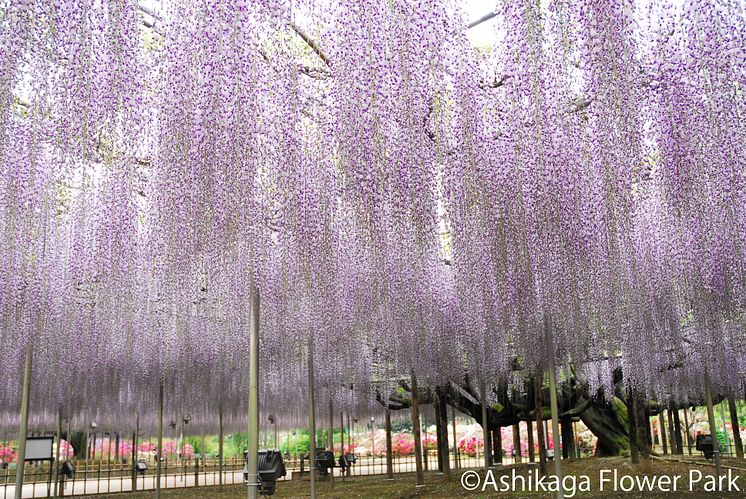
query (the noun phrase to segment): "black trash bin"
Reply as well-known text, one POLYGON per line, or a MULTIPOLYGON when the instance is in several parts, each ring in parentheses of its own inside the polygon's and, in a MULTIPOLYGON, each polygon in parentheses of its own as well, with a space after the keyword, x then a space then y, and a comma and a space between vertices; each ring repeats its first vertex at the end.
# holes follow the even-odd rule
POLYGON ((60 474, 68 478, 68 479, 72 479, 73 478, 75 473, 75 469, 72 463, 71 462, 67 460, 63 462, 60 470, 60 474))
MULTIPOLYGON (((272 450, 258 452, 258 467, 259 493, 266 496, 273 495, 276 489, 276 482, 280 477, 284 477, 286 474, 283 458, 279 451, 272 450)), ((248 482, 248 469, 246 464, 243 470, 244 480, 248 482)), ((247 457, 246 451, 243 457, 247 457)))
POLYGON ((318 470, 322 476, 327 476, 331 470, 335 467, 335 462, 334 455, 332 451, 323 450, 319 450, 316 454, 316 466, 318 470))
POLYGON ((704 434, 700 434, 696 436, 696 450, 703 452, 706 459, 712 459, 714 452, 714 447, 713 438, 711 434, 706 435, 704 434))

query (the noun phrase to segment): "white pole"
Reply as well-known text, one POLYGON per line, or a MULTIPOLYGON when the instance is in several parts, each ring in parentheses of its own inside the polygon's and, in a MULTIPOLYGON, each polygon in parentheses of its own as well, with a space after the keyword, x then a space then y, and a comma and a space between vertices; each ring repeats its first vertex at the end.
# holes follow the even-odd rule
POLYGON ((248 445, 247 465, 248 477, 248 499, 257 499, 259 483, 258 474, 259 428, 259 351, 259 293, 257 287, 252 287, 250 299, 249 348, 249 382, 248 405, 248 445))

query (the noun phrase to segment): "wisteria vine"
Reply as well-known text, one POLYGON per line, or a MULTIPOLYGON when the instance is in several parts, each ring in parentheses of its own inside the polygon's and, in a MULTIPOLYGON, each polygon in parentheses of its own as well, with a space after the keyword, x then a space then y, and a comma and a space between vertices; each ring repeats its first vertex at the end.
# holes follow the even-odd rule
POLYGON ((0 2, 0 418, 14 425, 25 351, 34 354, 33 422, 51 421, 58 409, 131 426, 135 412, 147 423, 153 416, 158 382, 166 380, 168 410, 214 415, 222 405, 230 421, 240 421, 245 406, 249 288, 256 285, 261 295, 261 409, 292 421, 302 420, 308 338, 313 336, 319 392, 340 407, 373 406, 377 395, 414 371, 423 385, 475 379, 512 380, 516 358, 526 369, 541 369, 552 354, 561 367, 577 366, 593 388, 610 384, 611 369, 621 365, 626 382, 653 396, 698 397, 704 369, 722 393, 743 391, 746 360, 746 14, 739 0, 497 1, 494 46, 475 48, 467 37, 461 5, 431 0, 368 1, 196 0, 158 3, 155 11, 130 0, 0 2))

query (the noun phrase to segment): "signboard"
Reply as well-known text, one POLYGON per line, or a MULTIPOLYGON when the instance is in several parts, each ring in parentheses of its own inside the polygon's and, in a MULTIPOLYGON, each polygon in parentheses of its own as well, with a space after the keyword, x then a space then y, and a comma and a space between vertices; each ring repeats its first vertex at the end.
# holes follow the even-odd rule
POLYGON ((26 450, 26 455, 25 460, 28 461, 53 460, 53 449, 54 437, 48 436, 50 437, 27 437, 26 450))

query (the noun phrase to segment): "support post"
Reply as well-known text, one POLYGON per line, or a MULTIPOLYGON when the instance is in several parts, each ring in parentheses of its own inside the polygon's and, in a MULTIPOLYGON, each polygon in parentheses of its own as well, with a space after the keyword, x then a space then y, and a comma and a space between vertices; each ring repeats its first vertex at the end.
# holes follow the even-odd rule
POLYGON ((156 499, 160 499, 161 485, 161 474, 163 451, 163 388, 164 383, 162 377, 159 383, 158 410, 157 446, 156 461, 156 499))
POLYGON ((681 424, 680 419, 679 408, 677 404, 673 404, 671 410, 673 417, 673 422, 674 434, 675 442, 676 454, 683 455, 683 442, 681 432, 681 424))
POLYGON ((689 428, 688 415, 688 409, 685 405, 684 410, 684 420, 686 439, 688 451, 688 455, 692 456, 692 444, 690 432, 689 428))
POLYGON ((316 469, 316 428, 315 419, 314 396, 314 376, 313 353, 314 344, 313 337, 313 332, 310 332, 308 342, 308 418, 310 439, 309 460, 309 468, 311 488, 311 499, 317 499, 316 469))
POLYGON ((498 426, 490 431, 491 435, 491 440, 492 462, 493 465, 503 465, 503 457, 502 434, 502 427, 498 426))
POLYGON ((628 430, 630 445, 630 458, 632 464, 639 464, 640 459, 639 456, 639 451, 637 434, 638 430, 637 426, 636 409, 636 403, 634 397, 634 393, 632 388, 628 386, 627 389, 627 404, 628 426, 628 430))
POLYGON ((659 431, 661 438, 662 446, 664 455, 668 455, 668 436, 666 432, 666 426, 664 418, 663 410, 661 407, 659 414, 659 427, 660 425, 659 431))
POLYGON ((534 377, 534 394, 535 408, 534 417, 537 428, 537 435, 539 454, 539 464, 541 476, 547 476, 546 436, 545 438, 544 426, 542 396, 543 374, 539 370, 534 377))
POLYGON ((206 470, 205 468, 206 464, 206 459, 207 455, 206 451, 205 432, 203 427, 201 434, 201 450, 200 454, 201 458, 201 464, 202 468, 206 470))
POLYGON ((712 388, 708 370, 706 368, 705 373, 705 386, 708 421, 713 444, 713 455, 716 467, 716 473, 718 477, 722 476, 722 467, 719 443, 716 437, 716 428, 712 395, 712 388))
POLYGON ((62 414, 61 416, 62 408, 59 406, 56 421, 56 432, 55 437, 56 443, 55 458, 54 463, 50 464, 50 467, 54 467, 55 471, 54 476, 54 487, 53 497, 58 497, 58 486, 60 466, 59 464, 60 460, 62 424, 62 414))
POLYGON ((514 463, 520 463, 522 460, 521 444, 519 423, 515 423, 517 424, 512 425, 513 441, 513 455, 514 463))
POLYGON ((223 454, 224 446, 223 418, 222 402, 219 406, 219 434, 218 451, 219 457, 218 461, 219 475, 219 487, 222 491, 223 481, 223 466, 224 458, 223 454))
POLYGON ((531 463, 535 462, 534 436, 533 433, 533 422, 530 418, 526 421, 528 444, 528 458, 531 463))
POLYGON ((390 412, 390 408, 387 406, 385 410, 386 443, 386 459, 387 479, 392 480, 393 478, 393 458, 392 454, 393 450, 392 441, 391 416, 390 412))
POLYGON ((429 456, 428 445, 427 428, 426 421, 424 415, 420 412, 420 429, 424 428, 424 444, 422 448, 423 452, 423 457, 424 471, 429 471, 429 456))
POLYGON ((422 456, 421 437, 420 418, 418 400, 418 392, 415 372, 411 370, 412 394, 411 416, 413 424, 413 429, 416 471, 416 483, 418 487, 424 485, 424 478, 422 456))
MULTIPOLYGON (((71 442, 70 438, 71 430, 71 422, 72 416, 68 415, 67 419, 66 438, 66 444, 68 449, 72 448, 71 447, 71 442)), ((59 493, 60 497, 64 497, 65 487, 64 481, 66 477, 62 476, 60 482, 59 489, 59 493)))
POLYGON ((487 406, 486 389, 484 381, 481 379, 480 384, 481 419, 483 434, 484 467, 485 471, 489 470, 491 463, 491 444, 489 436, 489 431, 487 411, 487 406))
MULTIPOLYGON (((328 443, 329 449, 332 453, 332 456, 334 456, 334 443, 333 430, 334 426, 333 419, 333 403, 332 396, 330 390, 329 399, 329 428, 328 443)), ((334 468, 332 468, 330 474, 330 480, 331 488, 334 489, 334 468)))
POLYGON ((539 369, 534 377, 534 419, 536 422, 536 438, 539 442, 539 470, 542 476, 546 476, 547 472, 547 454, 546 437, 544 434, 544 409, 542 406, 542 390, 544 382, 544 376, 539 369))
POLYGON ((668 433, 669 438, 670 452, 673 455, 678 454, 678 449, 676 443, 675 431, 673 419, 673 405, 671 404, 667 411, 667 420, 669 435, 668 433))
POLYGON ((455 462, 456 469, 460 469, 460 451, 458 447, 456 425, 455 409, 452 405, 451 410, 451 415, 453 435, 453 439, 454 455, 455 459, 454 464, 455 462))
POLYGON ((32 354, 31 345, 28 345, 26 350, 22 390, 21 411, 18 443, 17 464, 15 486, 15 499, 22 499, 27 436, 28 432, 28 418, 30 390, 32 367, 32 354))
POLYGON ((260 298, 257 286, 252 286, 250 297, 249 340, 249 362, 248 413, 248 440, 247 445, 248 499, 257 499, 259 486, 258 471, 259 429, 259 329, 260 298))
POLYGON ((744 458, 744 452, 743 445, 739 429, 738 415, 737 410, 736 404, 733 396, 728 397, 728 401, 730 417, 734 435, 734 443, 736 455, 737 458, 742 459, 744 458))
POLYGON ((450 460, 450 456, 448 440, 448 424, 447 405, 445 395, 442 390, 441 390, 437 397, 437 401, 439 408, 440 434, 438 438, 438 445, 441 450, 443 471, 445 481, 450 482, 451 478, 450 460))
POLYGON ((132 477, 132 491, 137 491, 137 468, 136 470, 137 462, 137 438, 139 431, 139 415, 136 415, 136 424, 135 429, 132 436, 132 453, 131 457, 132 477))
MULTIPOLYGON (((553 335, 550 327, 547 327, 546 333, 548 337, 548 359, 549 381, 550 403, 552 421, 554 456, 554 465, 556 478, 561 485, 563 482, 563 478, 561 462, 561 458, 559 426, 559 418, 557 389, 555 359, 555 353, 553 341, 553 335)), ((562 499, 564 495, 563 487, 559 487, 556 494, 558 499, 562 499)))
POLYGON ((575 456, 574 435, 571 417, 562 417, 560 421, 561 423, 562 451, 562 455, 563 459, 573 458, 575 456))
POLYGON ((437 469, 439 473, 443 473, 443 463, 442 440, 441 426, 440 407, 439 403, 436 396, 436 400, 433 405, 435 422, 436 444, 436 453, 437 469))

